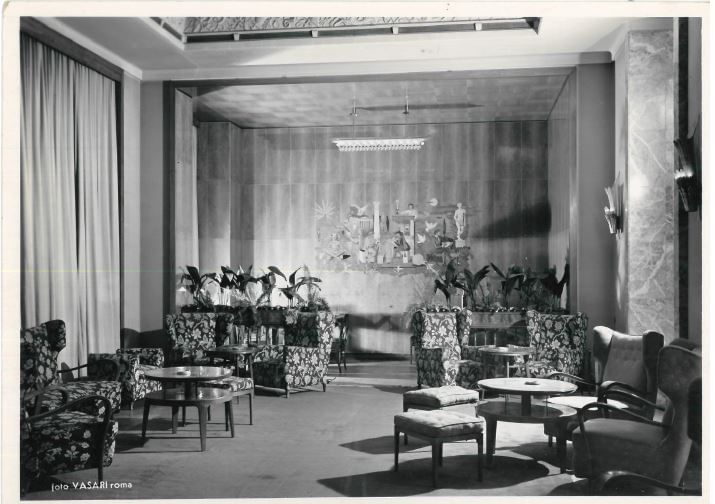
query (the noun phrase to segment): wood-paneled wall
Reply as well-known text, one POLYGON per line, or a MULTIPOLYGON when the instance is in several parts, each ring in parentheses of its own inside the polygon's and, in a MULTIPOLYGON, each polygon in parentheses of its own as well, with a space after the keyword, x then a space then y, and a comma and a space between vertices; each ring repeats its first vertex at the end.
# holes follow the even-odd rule
POLYGON ((431 292, 431 277, 423 273, 396 277, 374 272, 340 272, 319 271, 316 265, 316 238, 315 205, 326 202, 341 216, 347 216, 351 204, 363 206, 375 200, 392 207, 397 199, 403 209, 411 201, 418 207, 433 198, 448 204, 463 202, 467 208, 471 249, 471 268, 476 269, 492 261, 499 265, 528 262, 534 269, 548 266, 548 235, 551 223, 547 191, 547 129, 545 121, 524 121, 370 127, 346 128, 293 128, 240 130, 240 162, 232 175, 231 207, 215 214, 218 219, 225 214, 235 221, 231 226, 231 266, 252 264, 259 269, 273 264, 287 271, 307 263, 324 280, 323 293, 332 306, 355 314, 351 350, 364 352, 407 353, 410 345, 400 317, 408 306, 431 292), (422 151, 339 153, 331 141, 334 137, 366 137, 405 136, 424 136, 428 139, 422 151))

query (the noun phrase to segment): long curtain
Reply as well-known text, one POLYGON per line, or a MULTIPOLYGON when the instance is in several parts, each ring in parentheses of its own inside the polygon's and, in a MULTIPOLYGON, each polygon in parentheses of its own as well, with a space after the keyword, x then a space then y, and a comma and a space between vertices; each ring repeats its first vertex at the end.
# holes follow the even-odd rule
POLYGON ((114 82, 23 34, 21 38, 22 111, 21 124, 21 211, 22 327, 30 327, 51 319, 63 319, 67 326, 67 346, 59 358, 71 366, 84 362, 89 352, 113 350, 119 342, 119 247, 117 151, 114 82))

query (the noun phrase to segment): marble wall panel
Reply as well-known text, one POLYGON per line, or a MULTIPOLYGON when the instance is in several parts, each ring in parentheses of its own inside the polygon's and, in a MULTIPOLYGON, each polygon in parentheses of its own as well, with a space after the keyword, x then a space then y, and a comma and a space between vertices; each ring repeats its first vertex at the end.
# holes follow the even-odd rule
POLYGON ((675 330, 674 214, 673 171, 674 167, 673 150, 673 48, 672 31, 637 31, 629 33, 627 47, 627 101, 628 113, 627 166, 628 172, 627 195, 628 219, 627 279, 628 285, 628 332, 639 333, 647 329, 654 329, 663 333, 668 341, 676 337, 675 330))

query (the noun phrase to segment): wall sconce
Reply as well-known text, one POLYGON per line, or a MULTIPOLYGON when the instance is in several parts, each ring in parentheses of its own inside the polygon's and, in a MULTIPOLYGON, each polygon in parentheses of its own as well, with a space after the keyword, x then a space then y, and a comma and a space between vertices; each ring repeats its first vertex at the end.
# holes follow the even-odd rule
POLYGON ((615 181, 613 186, 604 188, 608 199, 608 206, 604 206, 604 215, 608 225, 610 234, 615 234, 621 231, 621 211, 620 198, 617 197, 618 192, 615 181))
POLYGON ((696 174, 694 140, 692 136, 684 139, 679 138, 674 141, 678 162, 674 177, 683 206, 687 212, 692 212, 698 210, 700 190, 696 174))

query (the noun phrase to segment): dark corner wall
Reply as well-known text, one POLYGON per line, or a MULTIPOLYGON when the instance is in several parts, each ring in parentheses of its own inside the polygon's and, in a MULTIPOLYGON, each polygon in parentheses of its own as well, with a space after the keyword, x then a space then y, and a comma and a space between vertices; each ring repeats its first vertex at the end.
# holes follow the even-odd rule
POLYGON ((592 65, 577 65, 569 76, 548 119, 548 191, 552 217, 552 230, 548 237, 549 262, 561 272, 566 258, 572 271, 568 288, 568 306, 571 311, 580 311, 587 314, 590 328, 599 325, 613 327, 615 323, 615 305, 614 301, 616 276, 614 266, 616 237, 610 234, 603 214, 606 198, 604 188, 613 184, 614 176, 614 76, 612 63, 592 65))

